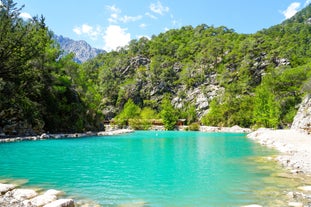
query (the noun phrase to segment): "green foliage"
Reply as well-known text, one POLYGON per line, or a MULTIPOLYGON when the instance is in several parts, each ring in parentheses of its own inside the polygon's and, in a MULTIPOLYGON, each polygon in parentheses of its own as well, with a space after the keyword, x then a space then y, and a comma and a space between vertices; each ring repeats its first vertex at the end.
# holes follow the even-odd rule
POLYGON ((191 97, 194 91, 202 93, 211 102, 207 114, 200 119, 204 125, 225 126, 239 125, 245 127, 258 126, 273 127, 290 125, 298 105, 304 93, 310 93, 311 49, 311 27, 308 22, 311 12, 311 6, 306 7, 292 18, 270 28, 262 30, 254 34, 239 34, 226 27, 215 27, 206 25, 186 26, 153 36, 151 39, 143 38, 131 41, 127 47, 100 55, 80 65, 72 61, 73 55, 62 56, 60 48, 52 39, 53 35, 46 25, 43 17, 35 17, 31 20, 25 21, 19 17, 21 10, 12 0, 1 0, 0 21, 0 109, 7 113, 0 113, 0 128, 7 124, 12 117, 23 120, 38 131, 78 131, 98 129, 103 119, 111 120, 113 117, 121 127, 130 124, 133 128, 148 129, 153 119, 159 113, 167 129, 174 129, 178 118, 185 118, 188 124, 195 123, 205 111, 196 108, 195 97, 191 97), (172 105, 177 98, 178 112, 172 105), (172 98, 167 98, 166 93, 172 98))
POLYGON ((216 99, 215 99, 211 101, 210 105, 210 109, 208 113, 201 119, 201 121, 204 125, 211 126, 220 126, 224 125, 225 120, 224 119, 224 114, 221 106, 217 101, 216 99))
MULTIPOLYGON (((46 26, 44 17, 34 17, 30 20, 24 21, 19 15, 22 8, 18 8, 16 3, 11 0, 1 1, 0 8, 0 95, 0 111, 8 112, 0 114, 0 128, 8 124, 8 120, 17 120, 19 125, 23 124, 31 129, 36 133, 42 133, 43 131, 56 132, 73 132, 93 129, 92 124, 88 120, 87 110, 76 89, 73 85, 77 78, 77 72, 78 65, 74 63, 71 56, 66 56, 60 57, 61 51, 59 47, 52 39, 53 35, 46 26), (90 128, 86 129, 87 124, 90 128)), ((24 132, 22 128, 16 128, 16 134, 23 134, 24 132)), ((9 134, 13 132, 5 132, 9 134)))
POLYGON ((186 129, 186 131, 199 131, 200 129, 200 124, 198 123, 191 123, 186 129))
POLYGON ((160 115, 162 119, 164 126, 166 130, 171 130, 175 129, 178 118, 176 110, 174 108, 171 103, 170 99, 167 97, 165 97, 162 101, 160 115))
POLYGON ((152 125, 153 120, 157 119, 158 115, 157 115, 156 111, 148 107, 146 107, 142 109, 138 117, 131 119, 128 120, 128 123, 131 128, 138 130, 149 130, 152 125))
MULTIPOLYGON (((135 104, 132 99, 129 99, 124 106, 123 110, 122 110, 118 116, 116 116, 115 121, 118 126, 123 127, 127 126, 129 124, 129 120, 139 118, 140 113, 141 111, 140 107, 135 104)), ((134 124, 138 121, 133 120, 135 121, 131 123, 135 123, 134 124)))
POLYGON ((140 114, 141 126, 143 127, 140 127, 144 130, 150 129, 151 125, 152 125, 152 121, 158 118, 158 116, 156 112, 156 111, 149 107, 146 107, 142 109, 140 114))
POLYGON ((261 86, 257 88, 255 92, 254 103, 253 120, 256 127, 261 127, 276 128, 279 122, 280 111, 280 107, 277 101, 276 100, 275 96, 268 87, 264 86, 261 86))

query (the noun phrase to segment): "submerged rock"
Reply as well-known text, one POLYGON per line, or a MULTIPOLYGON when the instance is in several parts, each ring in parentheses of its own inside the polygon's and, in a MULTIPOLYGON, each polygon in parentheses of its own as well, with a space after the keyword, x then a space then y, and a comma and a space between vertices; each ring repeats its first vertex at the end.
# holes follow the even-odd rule
POLYGON ((71 199, 58 199, 60 200, 53 201, 53 202, 46 205, 43 207, 74 207, 75 205, 73 200, 71 199))

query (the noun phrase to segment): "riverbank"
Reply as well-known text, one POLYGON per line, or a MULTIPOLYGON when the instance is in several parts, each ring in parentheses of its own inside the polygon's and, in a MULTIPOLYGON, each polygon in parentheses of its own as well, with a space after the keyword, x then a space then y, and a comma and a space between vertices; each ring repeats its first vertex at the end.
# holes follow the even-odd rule
POLYGON ((94 136, 110 136, 128 133, 131 133, 135 130, 125 129, 116 129, 114 130, 105 131, 99 132, 94 132, 78 133, 64 134, 66 133, 56 134, 52 134, 44 133, 40 135, 34 136, 24 136, 4 137, 0 138, 0 143, 12 142, 25 141, 30 141, 41 140, 52 139, 71 138, 87 137, 94 136))
POLYGON ((248 134, 247 137, 259 143, 264 146, 275 149, 281 153, 274 159, 278 162, 292 174, 286 175, 285 178, 293 179, 292 175, 293 176, 299 176, 302 182, 303 186, 297 186, 296 190, 291 191, 286 193, 287 197, 291 200, 288 202, 288 206, 299 207, 310 206, 311 202, 311 185, 310 181, 311 173, 311 136, 301 131, 291 129, 283 130, 279 130, 265 129, 263 128, 248 134))
POLYGON ((273 148, 283 153, 277 157, 277 161, 281 163, 285 167, 296 173, 300 173, 311 174, 311 136, 305 133, 299 131, 293 130, 280 130, 264 129, 260 129, 256 131, 248 134, 248 138, 252 139, 261 144, 265 146, 273 148))

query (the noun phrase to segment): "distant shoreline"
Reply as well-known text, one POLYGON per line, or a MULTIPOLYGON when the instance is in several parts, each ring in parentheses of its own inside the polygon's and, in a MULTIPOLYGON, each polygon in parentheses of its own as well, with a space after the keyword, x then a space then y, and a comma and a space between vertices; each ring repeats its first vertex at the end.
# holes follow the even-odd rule
POLYGON ((72 138, 86 137, 97 136, 110 136, 134 132, 134 130, 128 129, 118 129, 114 130, 97 132, 75 133, 68 133, 50 134, 44 133, 40 135, 32 136, 16 136, 0 137, 0 143, 14 142, 23 141, 31 141, 42 140, 53 139, 72 138))
MULTIPOLYGON (((128 129, 111 129, 107 131, 96 132, 74 133, 62 133, 54 134, 44 133, 40 135, 28 136, 0 136, 0 143, 14 142, 23 141, 30 141, 43 140, 52 139, 73 138, 85 137, 98 136, 110 136, 134 132, 136 130, 128 129)), ((204 132, 214 132, 235 133, 248 133, 252 132, 252 130, 248 128, 242 128, 238 126, 228 127, 224 127, 204 126, 200 126, 199 131, 204 132)), ((180 126, 177 131, 185 131, 188 126, 180 126)), ((161 128, 152 129, 154 130, 162 131, 165 129, 161 127, 161 128)))

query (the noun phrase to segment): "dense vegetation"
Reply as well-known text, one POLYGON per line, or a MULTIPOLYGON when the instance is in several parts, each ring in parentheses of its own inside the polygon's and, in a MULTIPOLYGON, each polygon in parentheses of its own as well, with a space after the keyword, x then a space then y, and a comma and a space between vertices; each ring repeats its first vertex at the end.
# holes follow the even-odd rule
POLYGON ((122 112, 126 102, 130 99, 141 109, 149 108, 155 111, 161 118, 162 103, 170 99, 175 111, 170 111, 173 123, 179 118, 185 118, 188 124, 199 121, 205 125, 227 126, 238 125, 246 127, 286 127, 290 125, 303 95, 306 91, 302 91, 303 86, 310 76, 310 54, 311 26, 309 17, 311 17, 311 7, 309 6, 291 19, 270 28, 249 35, 239 34, 225 27, 215 27, 202 24, 196 27, 187 26, 162 33, 149 39, 145 38, 131 41, 127 47, 102 55, 84 64, 78 69, 84 74, 81 80, 85 94, 92 98, 93 110, 103 112, 104 116, 109 119, 122 112), (203 98, 206 104, 197 101, 203 98))
POLYGON ((84 130, 87 124, 90 120, 87 115, 87 109, 81 100, 79 95, 73 86, 74 82, 73 71, 77 71, 78 65, 72 61, 72 56, 68 56, 60 58, 61 52, 59 48, 52 39, 52 34, 45 25, 44 18, 35 17, 31 20, 25 21, 19 17, 21 9, 11 0, 1 0, 0 9, 0 113, 0 132, 10 134, 29 134, 40 133, 44 131, 56 132, 78 131, 84 130))
POLYGON ((218 126, 228 126, 239 125, 245 127, 286 127, 290 125, 303 95, 310 90, 311 58, 311 26, 310 22, 311 6, 307 7, 292 18, 280 24, 253 34, 239 34, 225 27, 214 27, 203 24, 195 27, 187 26, 162 33, 149 39, 143 38, 131 41, 129 45, 114 51, 99 55, 95 58, 80 65, 73 62, 71 56, 61 56, 61 51, 52 39, 52 35, 45 24, 43 16, 25 22, 19 16, 19 10, 11 0, 1 0, 0 13, 0 110, 0 129, 17 122, 21 128, 31 128, 36 131, 75 131, 99 129, 101 121, 113 119, 115 123, 121 126, 130 125, 135 128, 148 129, 153 122, 161 120, 167 129, 173 129, 178 119, 185 119, 187 124, 195 123, 218 126))

